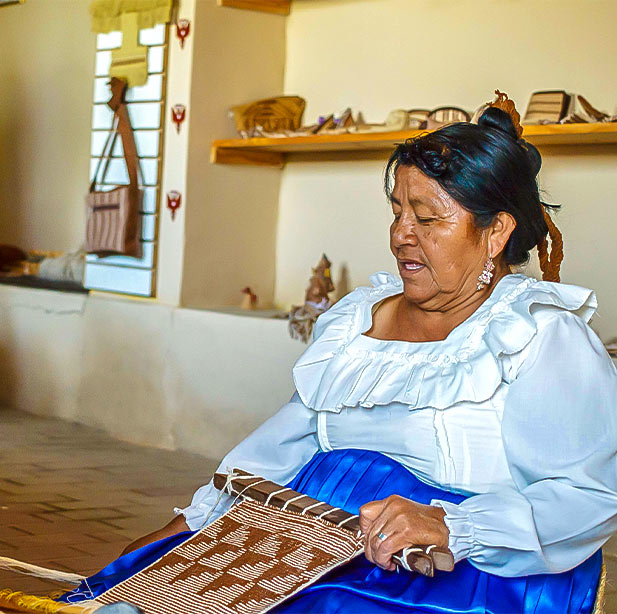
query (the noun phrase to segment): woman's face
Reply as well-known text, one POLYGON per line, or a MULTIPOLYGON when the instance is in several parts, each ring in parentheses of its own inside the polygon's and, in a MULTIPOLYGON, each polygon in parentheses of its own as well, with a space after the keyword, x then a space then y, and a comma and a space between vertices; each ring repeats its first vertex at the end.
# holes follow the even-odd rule
POLYGON ((392 201, 394 219, 390 228, 390 243, 404 286, 404 295, 410 301, 425 309, 444 310, 473 296, 477 288, 478 278, 488 257, 488 246, 484 233, 474 225, 473 216, 454 199, 433 179, 425 175, 416 166, 400 166, 396 173, 392 201))

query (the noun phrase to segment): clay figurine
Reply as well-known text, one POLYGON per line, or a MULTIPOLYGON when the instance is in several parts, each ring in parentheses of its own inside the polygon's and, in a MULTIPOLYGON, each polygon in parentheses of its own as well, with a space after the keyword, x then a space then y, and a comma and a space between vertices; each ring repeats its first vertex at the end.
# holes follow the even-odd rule
POLYGON ((252 292, 251 288, 247 286, 241 290, 244 295, 240 308, 246 310, 253 310, 257 308, 257 303, 258 299, 256 294, 252 292))
POLYGON ((292 307, 289 314, 289 331, 292 338, 301 340, 307 343, 312 334, 314 324, 318 316, 325 312, 331 305, 329 294, 335 290, 331 275, 331 263, 325 254, 323 254, 310 279, 306 292, 304 305, 292 307))

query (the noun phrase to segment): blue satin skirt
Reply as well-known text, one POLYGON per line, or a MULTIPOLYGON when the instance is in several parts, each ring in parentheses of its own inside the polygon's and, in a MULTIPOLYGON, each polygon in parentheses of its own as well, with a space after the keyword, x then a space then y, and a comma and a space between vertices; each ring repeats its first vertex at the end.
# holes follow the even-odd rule
MULTIPOLYGON (((436 572, 435 577, 429 578, 407 572, 400 573, 383 571, 360 556, 333 571, 271 611, 278 614, 408 614, 412 613, 469 614, 586 614, 592 612, 602 561, 601 550, 574 569, 564 573, 505 578, 480 571, 465 560, 457 563, 453 572, 436 572)), ((420 481, 399 463, 379 453, 359 450, 338 450, 316 454, 288 486, 297 491, 355 514, 365 503, 395 494, 426 504, 436 498, 458 503, 466 498, 431 486, 420 481)), ((144 568, 190 536, 192 532, 184 532, 149 545, 121 557, 93 576, 84 581, 77 589, 63 596, 63 601, 74 602, 92 598, 144 568)))

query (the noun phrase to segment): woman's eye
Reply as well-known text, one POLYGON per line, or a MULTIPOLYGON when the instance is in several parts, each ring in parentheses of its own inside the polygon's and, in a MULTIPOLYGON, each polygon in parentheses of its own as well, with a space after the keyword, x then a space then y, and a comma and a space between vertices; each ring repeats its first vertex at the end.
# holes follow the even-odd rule
POLYGON ((417 221, 421 224, 427 224, 431 222, 435 221, 436 218, 426 217, 416 217, 417 221))

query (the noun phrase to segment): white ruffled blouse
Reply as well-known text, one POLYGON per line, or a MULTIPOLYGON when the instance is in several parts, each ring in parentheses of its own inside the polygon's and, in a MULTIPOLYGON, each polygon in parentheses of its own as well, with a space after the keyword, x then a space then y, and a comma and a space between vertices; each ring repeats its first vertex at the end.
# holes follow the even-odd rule
MULTIPOLYGON (((318 319, 312 344, 294 365, 293 376, 297 391, 290 402, 227 455, 219 469, 237 466, 283 484, 291 480, 318 450, 357 448, 379 451, 399 461, 424 482, 470 496, 459 505, 437 500, 431 503, 443 507, 450 534, 449 545, 457 560, 468 558, 477 568, 506 577, 572 569, 596 551, 617 528, 617 372, 602 344, 587 324, 597 306, 594 292, 574 286, 537 281, 522 275, 508 275, 497 283, 490 297, 443 341, 418 343, 381 340, 364 335, 372 326, 372 307, 384 299, 402 292, 402 280, 384 272, 371 277, 372 287, 357 288, 318 319)), ((191 530, 199 528, 228 509, 232 498, 219 495, 211 483, 197 490, 190 506, 176 512, 184 514, 191 530)))

